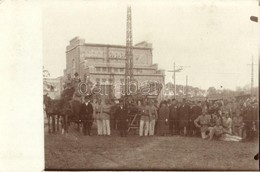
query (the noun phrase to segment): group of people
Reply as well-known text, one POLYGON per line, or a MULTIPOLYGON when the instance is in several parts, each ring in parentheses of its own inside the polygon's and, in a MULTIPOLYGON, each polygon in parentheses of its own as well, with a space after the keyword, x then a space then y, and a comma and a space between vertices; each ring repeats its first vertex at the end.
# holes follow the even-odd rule
POLYGON ((206 140, 218 139, 230 141, 253 140, 258 136, 258 99, 248 99, 241 102, 224 100, 210 101, 191 101, 184 99, 180 103, 176 99, 168 100, 164 100, 159 103, 155 100, 142 101, 134 102, 130 102, 126 105, 122 100, 117 103, 111 100, 91 100, 86 97, 84 103, 82 103, 81 114, 85 116, 86 122, 83 122, 83 127, 84 133, 90 135, 93 122, 96 121, 98 135, 111 135, 111 129, 118 130, 121 136, 123 137, 127 136, 128 125, 130 121, 129 114, 137 114, 139 126, 139 136, 151 136, 158 135, 163 136, 167 135, 198 136, 206 140))

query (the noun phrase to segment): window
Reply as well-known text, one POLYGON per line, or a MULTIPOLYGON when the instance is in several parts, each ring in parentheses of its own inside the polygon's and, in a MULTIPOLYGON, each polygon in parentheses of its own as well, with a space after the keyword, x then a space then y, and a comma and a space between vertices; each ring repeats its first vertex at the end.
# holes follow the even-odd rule
POLYGON ((124 69, 122 68, 120 68, 120 72, 124 72, 124 69))
POLYGON ((99 72, 101 71, 101 68, 100 67, 96 67, 96 71, 99 72))
POLYGON ((106 68, 104 67, 102 67, 102 72, 106 72, 106 68))
POLYGON ((104 77, 102 80, 102 83, 105 83, 106 81, 106 79, 104 77))
POLYGON ((137 73, 142 73, 142 69, 137 69, 137 73))
POLYGON ((114 68, 114 72, 118 72, 118 68, 114 68))

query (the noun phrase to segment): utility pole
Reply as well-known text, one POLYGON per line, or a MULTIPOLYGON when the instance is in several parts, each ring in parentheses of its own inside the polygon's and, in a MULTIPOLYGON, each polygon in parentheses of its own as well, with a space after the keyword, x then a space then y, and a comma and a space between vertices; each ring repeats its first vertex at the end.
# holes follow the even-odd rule
POLYGON ((253 92, 254 82, 254 65, 257 65, 255 64, 254 63, 254 59, 252 56, 252 59, 251 64, 246 64, 251 66, 251 85, 250 92, 251 96, 253 96, 253 92))
POLYGON ((188 75, 186 75, 186 99, 188 96, 188 75))
MULTIPOLYGON (((252 57, 251 72, 251 96, 253 96, 253 65, 254 67, 253 57, 252 57)), ((250 16, 250 20, 254 22, 258 22, 258 17, 254 16, 250 16)), ((260 57, 259 55, 258 62, 258 66, 260 69, 260 57)), ((258 70, 259 72, 259 76, 260 74, 260 70, 258 70)), ((260 3, 259 1, 259 5, 260 7, 260 3)), ((260 83, 260 80, 259 81, 260 83)))
POLYGON ((189 66, 176 66, 175 63, 175 61, 173 65, 173 70, 168 70, 168 72, 173 72, 174 87, 174 97, 176 100, 176 72, 181 72, 183 69, 183 67, 191 67, 189 66), (175 68, 178 67, 178 69, 175 68))
POLYGON ((254 61, 252 56, 251 72, 251 96, 253 96, 253 90, 254 82, 253 84, 254 80, 254 61))
MULTIPOLYGON (((251 15, 250 20, 254 22, 258 22, 258 17, 254 16, 252 16, 251 15)), ((259 75, 257 76, 260 76, 260 69, 259 71, 260 67, 260 54, 258 57, 258 69, 259 75)), ((255 160, 258 160, 259 158, 259 151, 254 157, 255 160)), ((258 123, 259 121, 259 114, 258 116, 258 123)), ((260 0, 258 5, 260 6, 260 0)), ((260 84, 260 79, 259 81, 259 86, 260 84)))

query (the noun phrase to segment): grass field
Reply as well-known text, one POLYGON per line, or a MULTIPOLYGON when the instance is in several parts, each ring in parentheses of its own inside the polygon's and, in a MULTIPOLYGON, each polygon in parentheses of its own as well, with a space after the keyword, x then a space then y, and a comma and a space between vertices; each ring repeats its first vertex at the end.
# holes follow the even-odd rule
POLYGON ((120 138, 115 132, 111 137, 93 136, 85 136, 75 131, 71 131, 67 136, 59 134, 45 134, 45 168, 53 170, 63 169, 70 170, 72 169, 77 170, 91 169, 114 170, 120 169, 133 170, 142 170, 147 169, 156 170, 178 170, 189 169, 204 170, 208 169, 213 170, 259 170, 259 161, 254 160, 254 155, 259 151, 258 142, 243 142, 205 141, 198 138, 182 137, 178 136, 154 137, 147 137, 129 136, 126 138, 120 138))

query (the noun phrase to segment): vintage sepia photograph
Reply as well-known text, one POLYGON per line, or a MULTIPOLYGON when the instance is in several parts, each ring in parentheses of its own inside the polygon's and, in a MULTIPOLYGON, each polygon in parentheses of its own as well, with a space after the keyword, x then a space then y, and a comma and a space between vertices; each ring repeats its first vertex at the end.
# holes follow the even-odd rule
POLYGON ((83 0, 81 1, 45 1, 42 5, 42 58, 43 108, 44 162, 45 170, 184 170, 259 170, 258 154, 259 150, 259 27, 258 19, 260 3, 254 0, 224 1, 219 0, 179 1, 93 1, 83 0))

